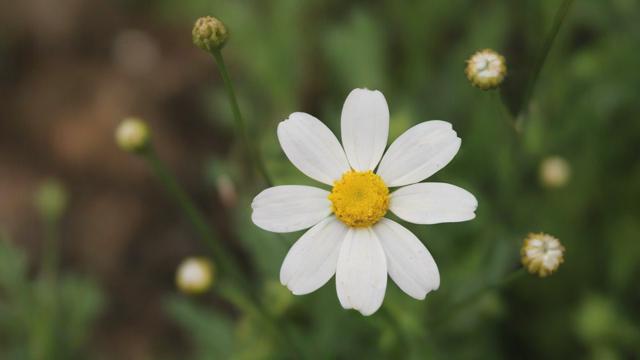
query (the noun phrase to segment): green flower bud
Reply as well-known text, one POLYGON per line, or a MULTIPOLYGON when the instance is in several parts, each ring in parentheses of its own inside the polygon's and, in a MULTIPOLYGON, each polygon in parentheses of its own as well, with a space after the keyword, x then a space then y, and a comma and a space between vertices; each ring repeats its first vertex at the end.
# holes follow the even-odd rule
POLYGON ((60 218, 66 209, 68 201, 68 195, 63 185, 57 179, 47 179, 41 184, 36 193, 34 201, 37 208, 43 218, 49 219, 54 221, 60 218))
POLYGON ((228 32, 226 26, 219 19, 209 16, 199 18, 196 22, 192 31, 193 43, 203 50, 210 52, 214 50, 218 50, 222 48, 228 39, 228 32))
POLYGON ((139 152, 143 150, 148 146, 150 139, 150 131, 146 123, 142 119, 130 117, 131 118, 125 118, 120 124, 116 130, 115 137, 117 145, 123 150, 129 152, 139 152))

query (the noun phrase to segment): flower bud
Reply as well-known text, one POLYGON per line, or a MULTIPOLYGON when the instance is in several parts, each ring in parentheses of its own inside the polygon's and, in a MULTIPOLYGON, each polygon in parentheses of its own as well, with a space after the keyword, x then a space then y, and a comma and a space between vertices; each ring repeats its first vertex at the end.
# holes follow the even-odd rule
POLYGON ((567 184, 570 178, 571 170, 569 163, 563 158, 559 156, 552 156, 544 159, 541 163, 539 169, 539 175, 540 181, 545 187, 552 188, 560 188, 567 184))
POLYGON ((532 274, 536 274, 541 277, 545 277, 556 271, 563 262, 565 249, 557 238, 544 233, 530 233, 524 241, 521 251, 521 258, 523 266, 532 274))
POLYGON ((192 257, 184 260, 179 266, 176 275, 176 283, 178 288, 183 292, 187 294, 199 294, 203 293, 209 289, 213 282, 213 274, 214 270, 213 263, 208 259, 200 257, 192 257))
POLYGON ((150 137, 150 132, 146 123, 139 118, 129 117, 122 121, 116 130, 115 137, 117 145, 123 150, 129 152, 139 152, 143 150, 148 146, 150 137))
POLYGON ((473 85, 483 90, 488 90, 498 87, 502 82, 507 72, 505 58, 496 52, 490 49, 486 49, 475 52, 467 61, 467 65, 465 71, 466 76, 473 85))
POLYGON ((226 26, 219 19, 209 16, 198 18, 195 23, 192 32, 193 43, 203 50, 210 52, 214 50, 218 50, 222 48, 228 39, 228 32, 226 26))
POLYGON ((35 195, 35 204, 42 217, 51 220, 55 221, 61 217, 67 207, 68 199, 68 195, 63 185, 57 179, 47 179, 39 187, 35 195))

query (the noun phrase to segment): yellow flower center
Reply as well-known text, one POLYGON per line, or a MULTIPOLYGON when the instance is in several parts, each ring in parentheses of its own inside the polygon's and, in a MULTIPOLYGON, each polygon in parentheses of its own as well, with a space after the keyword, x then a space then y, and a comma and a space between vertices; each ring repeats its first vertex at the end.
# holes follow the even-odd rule
POLYGON ((376 223, 386 214, 389 204, 389 191, 382 178, 371 171, 359 172, 351 170, 344 173, 341 179, 336 181, 328 198, 332 203, 332 210, 335 214, 337 218, 347 225, 353 227, 367 227, 376 223))

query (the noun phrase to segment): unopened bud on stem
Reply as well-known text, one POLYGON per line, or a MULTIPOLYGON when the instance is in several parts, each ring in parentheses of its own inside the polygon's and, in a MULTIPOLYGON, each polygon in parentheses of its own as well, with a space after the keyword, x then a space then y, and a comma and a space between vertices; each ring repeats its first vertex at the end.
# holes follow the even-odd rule
POLYGON ((192 257, 184 260, 179 267, 176 274, 176 282, 179 289, 183 292, 189 294, 199 294, 205 292, 212 286, 214 274, 213 263, 206 258, 198 257, 192 257))
POLYGON ((544 159, 541 163, 539 169, 539 175, 541 183, 546 187, 551 188, 560 188, 567 184, 570 179, 571 173, 571 167, 567 160, 559 156, 552 156, 544 159))
POLYGON ((544 233, 531 233, 525 239, 521 251, 521 260, 523 265, 531 274, 535 274, 541 277, 545 277, 555 272, 564 261, 564 255, 565 249, 557 238, 544 233))
POLYGON ((41 215, 45 218, 56 222, 62 215, 67 207, 68 199, 68 194, 63 185, 57 179, 47 179, 40 186, 35 195, 35 204, 41 215))
POLYGON ((221 49, 228 39, 228 32, 226 27, 222 21, 210 16, 200 18, 196 21, 192 31, 193 43, 201 49, 209 52, 221 49))
POLYGON ((502 82, 507 72, 505 58, 496 52, 490 49, 484 49, 473 54, 467 61, 467 65, 465 71, 466 76, 473 85, 483 90, 488 90, 498 87, 502 82))
POLYGON ((123 150, 129 152, 141 152, 148 146, 150 138, 150 132, 146 123, 142 119, 130 117, 131 118, 125 118, 120 124, 116 130, 115 137, 117 145, 123 150))

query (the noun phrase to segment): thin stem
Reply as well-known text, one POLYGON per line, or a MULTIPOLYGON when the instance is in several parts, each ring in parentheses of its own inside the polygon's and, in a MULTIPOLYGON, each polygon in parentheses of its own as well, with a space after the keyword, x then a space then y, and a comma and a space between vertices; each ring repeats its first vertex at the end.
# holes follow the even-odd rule
POLYGON ((152 146, 151 146, 140 154, 146 159, 167 192, 180 207, 200 236, 212 250, 214 259, 220 266, 223 271, 227 271, 233 283, 238 284, 240 292, 232 292, 233 296, 229 297, 237 304, 245 304, 244 309, 253 307, 257 314, 270 329, 274 329, 276 337, 285 345, 294 346, 290 349, 298 354, 299 350, 291 340, 291 333, 288 328, 279 328, 283 332, 278 332, 277 322, 264 306, 259 297, 249 286, 248 280, 237 271, 238 267, 231 261, 232 257, 220 244, 218 239, 200 211, 196 207, 190 198, 158 156, 152 146))
POLYGON ((256 167, 268 185, 272 187, 273 183, 269 175, 265 165, 253 142, 250 140, 246 125, 241 113, 235 93, 232 82, 229 76, 227 69, 222 53, 219 48, 211 51, 221 75, 228 95, 229 101, 233 114, 236 126, 236 130, 241 139, 247 155, 256 167))
POLYGON ((159 158, 154 149, 151 147, 142 153, 145 158, 164 187, 166 191, 182 210, 198 234, 211 250, 215 260, 223 271, 227 271, 232 276, 240 276, 235 270, 236 269, 231 262, 232 257, 227 252, 225 248, 221 246, 219 240, 205 219, 204 215, 198 210, 190 198, 184 190, 179 184, 163 162, 159 158))
POLYGON ((493 92, 491 98, 497 103, 502 116, 513 131, 518 135, 522 135, 522 124, 521 117, 518 117, 518 119, 514 119, 514 118, 505 106, 504 102, 501 99, 497 94, 498 93, 493 92))
POLYGON ((571 7, 573 0, 564 0, 563 2, 555 14, 552 27, 544 42, 542 50, 536 62, 531 79, 529 80, 526 91, 521 104, 518 114, 523 113, 523 108, 527 107, 530 99, 533 93, 540 74, 551 48, 558 34, 562 24, 571 7))
POLYGON ((59 247, 58 230, 58 221, 54 218, 44 218, 45 234, 45 242, 43 251, 44 251, 42 259, 42 267, 41 271, 46 278, 53 283, 56 282, 59 258, 59 252, 58 245, 59 247))
POLYGON ((58 308, 57 304, 58 298, 57 284, 58 280, 59 252, 59 234, 58 229, 59 217, 51 214, 45 214, 42 219, 44 224, 44 241, 43 252, 41 260, 40 278, 42 282, 36 282, 42 303, 41 311, 38 312, 32 323, 33 329, 31 333, 32 336, 30 352, 33 359, 43 359, 47 358, 47 354, 51 354, 55 352, 56 345, 53 341, 55 337, 54 332, 58 308))
POLYGON ((523 276, 527 273, 524 268, 520 268, 517 270, 513 271, 500 280, 485 285, 472 292, 454 304, 446 311, 444 315, 438 318, 435 322, 438 325, 454 317, 458 314, 460 309, 462 309, 488 292, 492 290, 509 286, 512 283, 523 276))

